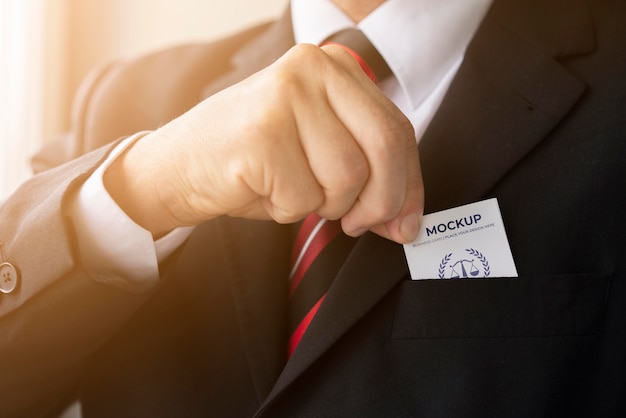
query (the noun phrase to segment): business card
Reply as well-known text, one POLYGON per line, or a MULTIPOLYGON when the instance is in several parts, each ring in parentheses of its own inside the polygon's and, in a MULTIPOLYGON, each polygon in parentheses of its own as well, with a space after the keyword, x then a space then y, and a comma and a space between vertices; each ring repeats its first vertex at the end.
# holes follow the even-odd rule
POLYGON ((496 198, 424 215, 417 238, 411 243, 404 246, 412 280, 437 279, 517 277, 517 272, 496 198))

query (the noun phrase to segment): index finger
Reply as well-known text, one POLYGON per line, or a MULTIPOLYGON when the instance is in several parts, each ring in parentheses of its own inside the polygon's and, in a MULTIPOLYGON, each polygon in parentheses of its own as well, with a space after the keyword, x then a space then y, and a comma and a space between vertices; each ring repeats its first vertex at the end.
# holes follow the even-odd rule
POLYGON ((378 235, 402 244, 411 242, 416 238, 423 215, 424 205, 424 190, 420 164, 416 142, 413 149, 407 151, 407 176, 405 200, 397 217, 383 224, 375 226, 369 229, 378 235))

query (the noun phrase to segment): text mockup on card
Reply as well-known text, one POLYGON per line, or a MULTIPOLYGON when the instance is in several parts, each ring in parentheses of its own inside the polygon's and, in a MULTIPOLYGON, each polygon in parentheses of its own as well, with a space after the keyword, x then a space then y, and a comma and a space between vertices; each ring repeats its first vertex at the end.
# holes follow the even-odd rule
POLYGON ((423 218, 417 238, 412 242, 404 246, 412 280, 435 279, 517 277, 517 272, 509 245, 497 200, 494 198, 426 215, 423 218))

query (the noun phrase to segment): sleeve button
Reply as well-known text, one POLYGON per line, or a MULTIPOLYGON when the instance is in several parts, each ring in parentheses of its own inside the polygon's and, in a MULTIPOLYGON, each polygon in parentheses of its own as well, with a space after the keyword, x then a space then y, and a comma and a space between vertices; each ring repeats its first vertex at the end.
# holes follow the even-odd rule
POLYGON ((18 275, 16 269, 12 264, 7 262, 0 263, 0 292, 8 294, 12 292, 16 288, 18 279, 18 275))

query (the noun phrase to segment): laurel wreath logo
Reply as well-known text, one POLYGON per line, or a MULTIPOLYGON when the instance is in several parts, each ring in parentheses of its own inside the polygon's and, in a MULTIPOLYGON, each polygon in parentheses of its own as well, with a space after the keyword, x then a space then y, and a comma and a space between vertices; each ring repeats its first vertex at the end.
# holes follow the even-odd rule
POLYGON ((452 255, 452 253, 449 253, 443 258, 440 264, 438 272, 439 272, 439 277, 440 279, 444 279, 445 277, 445 269, 452 255))
MULTIPOLYGON (((473 248, 469 248, 464 250, 471 255, 479 260, 483 267, 484 277, 488 277, 490 274, 490 266, 487 259, 481 252, 473 248)), ((450 254, 445 255, 439 264, 438 275, 440 279, 445 279, 445 270, 452 257, 452 253, 448 253, 450 254)))

